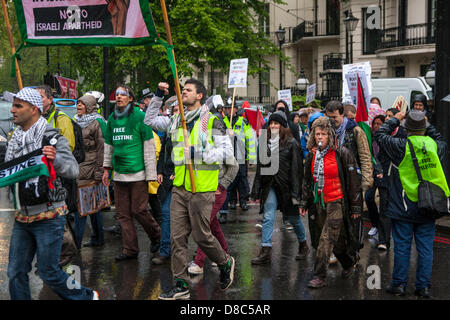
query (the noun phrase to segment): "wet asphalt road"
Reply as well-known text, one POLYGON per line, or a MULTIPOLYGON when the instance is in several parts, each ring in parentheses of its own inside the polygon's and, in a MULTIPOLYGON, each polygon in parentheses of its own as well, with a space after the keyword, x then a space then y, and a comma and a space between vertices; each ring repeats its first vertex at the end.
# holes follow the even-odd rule
MULTIPOLYGON (((258 207, 253 206, 246 213, 238 208, 229 220, 233 220, 222 226, 231 254, 236 258, 236 265, 234 282, 228 291, 222 293, 218 284, 219 272, 207 259, 203 275, 191 277, 191 300, 198 300, 322 300, 348 300, 417 299, 413 294, 414 290, 416 253, 413 247, 407 297, 393 297, 383 290, 390 282, 393 263, 393 250, 386 252, 379 252, 374 246, 374 240, 367 236, 369 228, 366 224, 366 238, 358 270, 350 279, 345 280, 340 277, 342 269, 338 264, 330 267, 328 273, 328 286, 320 289, 308 289, 307 284, 313 275, 314 251, 310 251, 306 260, 300 261, 295 260, 298 244, 293 230, 286 230, 281 221, 281 214, 277 214, 273 237, 272 264, 260 266, 252 266, 250 261, 258 253, 261 235, 255 224, 260 222, 261 217, 258 213, 258 207), (372 265, 379 266, 381 273, 381 289, 368 289, 367 282, 372 273, 367 273, 367 268, 372 265)), ((136 224, 139 236, 140 253, 137 260, 114 262, 114 256, 121 252, 121 239, 111 234, 105 233, 105 246, 98 248, 83 248, 78 256, 72 260, 71 264, 81 267, 81 284, 100 292, 101 299, 112 300, 156 300, 161 292, 170 288, 172 284, 170 265, 157 266, 151 263, 150 243, 141 226, 136 224)), ((448 276, 450 256, 450 244, 435 241, 431 293, 435 299, 450 299, 450 277, 448 276)), ((14 220, 12 212, 0 211, 0 300, 9 300, 7 269, 10 235, 14 220)), ((30 274, 30 286, 33 299, 59 299, 52 291, 45 286, 33 268, 30 274)), ((113 211, 102 212, 105 227, 113 224, 113 211)), ((196 247, 191 237, 189 248, 193 256, 196 247)), ((88 241, 90 230, 87 226, 84 240, 88 241)), ((302 219, 307 230, 307 219, 302 219)))

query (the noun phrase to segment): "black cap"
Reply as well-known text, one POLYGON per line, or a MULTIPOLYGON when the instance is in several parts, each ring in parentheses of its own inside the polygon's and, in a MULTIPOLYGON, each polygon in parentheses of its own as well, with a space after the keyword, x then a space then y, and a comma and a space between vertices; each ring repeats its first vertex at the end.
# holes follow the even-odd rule
POLYGON ((276 111, 270 115, 269 122, 273 120, 279 123, 284 127, 287 128, 288 124, 287 122, 287 118, 285 113, 281 111, 276 111))
POLYGON ((412 101, 411 103, 412 107, 414 107, 414 103, 417 102, 422 102, 424 104, 425 110, 427 107, 427 97, 425 95, 421 94, 418 94, 414 96, 412 101))

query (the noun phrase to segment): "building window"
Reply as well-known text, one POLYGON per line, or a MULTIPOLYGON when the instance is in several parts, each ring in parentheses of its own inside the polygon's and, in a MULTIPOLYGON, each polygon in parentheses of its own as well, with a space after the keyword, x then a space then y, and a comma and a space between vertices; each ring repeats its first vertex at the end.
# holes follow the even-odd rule
POLYGON ((400 67, 396 67, 394 68, 395 76, 396 78, 400 78, 405 77, 405 67, 403 66, 398 66, 400 67))
POLYGON ((259 73, 259 79, 260 95, 261 97, 265 97, 270 96, 270 71, 268 70, 266 70, 259 73))
POLYGON ((208 75, 208 87, 210 90, 211 94, 215 94, 219 89, 219 91, 223 89, 222 87, 224 86, 224 76, 223 72, 217 71, 210 71, 208 75))
POLYGON ((431 65, 420 65, 420 76, 424 76, 423 77, 425 76, 427 71, 430 66, 431 65))
POLYGON ((270 34, 269 14, 270 10, 269 3, 265 3, 264 6, 265 15, 263 15, 259 16, 258 23, 259 21, 259 31, 268 35, 270 34))
POLYGON ((323 75, 322 82, 322 96, 323 98, 332 99, 330 100, 336 99, 340 97, 342 93, 342 73, 327 73, 323 75))
POLYGON ((203 83, 204 83, 204 72, 202 71, 200 72, 198 72, 197 79, 203 83))
POLYGON ((326 25, 327 31, 326 35, 338 35, 339 33, 340 19, 339 21, 340 7, 340 1, 338 0, 327 0, 326 4, 326 8, 327 20, 326 19, 327 27, 326 25))
MULTIPOLYGON (((370 29, 367 27, 367 23, 368 19, 370 16, 367 12, 367 8, 363 8, 362 11, 362 18, 363 16, 362 23, 363 21, 362 25, 363 31, 362 29, 363 39, 363 54, 374 54, 377 49, 379 41, 379 37, 380 35, 379 30, 375 29, 370 29)), ((380 10, 381 12, 381 7, 380 10)))
POLYGON ((427 24, 428 22, 427 30, 427 36, 430 40, 430 38, 434 38, 435 34, 435 27, 436 23, 437 11, 436 13, 437 0, 428 0, 427 11, 427 24))

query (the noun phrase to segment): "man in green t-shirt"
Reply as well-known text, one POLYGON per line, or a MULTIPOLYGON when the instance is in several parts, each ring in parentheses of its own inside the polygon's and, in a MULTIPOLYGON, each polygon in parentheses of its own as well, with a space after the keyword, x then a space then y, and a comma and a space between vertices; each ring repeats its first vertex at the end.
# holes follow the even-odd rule
POLYGON ((143 123, 145 114, 135 106, 135 96, 131 89, 121 85, 116 90, 116 110, 109 116, 105 133, 104 174, 102 180, 105 185, 109 185, 109 170, 113 168, 115 204, 117 212, 118 220, 122 228, 122 234, 123 248, 122 253, 115 257, 116 261, 120 261, 137 258, 139 250, 137 235, 133 220, 133 216, 141 224, 151 241, 151 252, 155 253, 159 249, 161 229, 148 210, 148 182, 157 180, 155 144, 152 129, 143 123))

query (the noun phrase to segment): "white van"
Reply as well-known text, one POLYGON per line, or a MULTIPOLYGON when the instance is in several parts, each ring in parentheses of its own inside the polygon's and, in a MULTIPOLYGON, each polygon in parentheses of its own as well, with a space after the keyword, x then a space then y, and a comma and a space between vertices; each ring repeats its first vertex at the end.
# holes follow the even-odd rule
POLYGON ((424 94, 429 100, 433 99, 433 93, 432 88, 428 85, 423 77, 418 77, 416 78, 376 78, 372 79, 372 93, 371 97, 376 97, 380 100, 382 108, 385 110, 391 108, 394 102, 398 96, 403 96, 407 102, 410 109, 411 105, 411 101, 416 94, 424 94))

